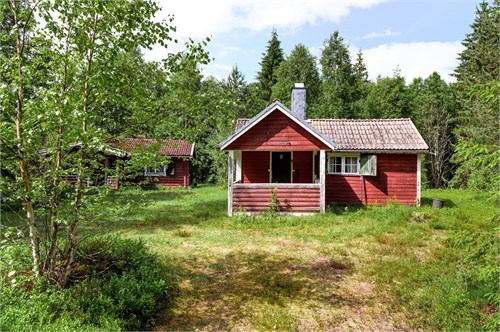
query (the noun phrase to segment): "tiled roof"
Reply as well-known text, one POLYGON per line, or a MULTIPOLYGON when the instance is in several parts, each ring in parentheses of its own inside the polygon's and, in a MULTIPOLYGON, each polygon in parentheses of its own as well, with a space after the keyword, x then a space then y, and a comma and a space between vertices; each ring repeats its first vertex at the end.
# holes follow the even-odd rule
MULTIPOLYGON (((406 118, 404 119, 367 119, 361 120, 339 119, 314 119, 308 120, 312 126, 336 144, 336 150, 341 151, 411 151, 424 152, 428 150, 427 145, 410 119, 406 118)), ((236 123, 236 131, 243 127, 250 119, 238 119, 236 123)))
POLYGON ((244 118, 240 118, 238 119, 237 119, 235 131, 238 131, 240 129, 251 120, 249 119, 244 118))
POLYGON ((194 143, 191 143, 185 140, 159 140, 144 138, 124 138, 110 141, 109 143, 111 147, 120 150, 130 153, 141 151, 150 148, 154 149, 155 146, 159 146, 159 154, 165 156, 192 157, 194 149, 194 143))
POLYGON ((337 144, 336 150, 345 151, 413 151, 424 152, 428 150, 427 145, 414 125, 411 119, 406 118, 404 119, 379 119, 359 120, 337 119, 313 119, 309 122, 323 134, 329 138, 337 144))

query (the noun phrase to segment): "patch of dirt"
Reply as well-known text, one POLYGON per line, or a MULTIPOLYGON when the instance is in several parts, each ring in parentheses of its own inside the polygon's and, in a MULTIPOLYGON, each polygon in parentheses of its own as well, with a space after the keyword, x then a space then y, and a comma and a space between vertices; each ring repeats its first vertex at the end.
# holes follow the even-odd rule
POLYGON ((345 271, 350 270, 353 268, 353 264, 349 262, 345 262, 328 257, 317 257, 312 260, 312 266, 313 270, 327 270, 332 269, 340 271, 345 271))
POLYGON ((279 240, 276 242, 279 246, 283 247, 295 249, 300 249, 304 247, 301 243, 295 241, 285 240, 279 240))
MULTIPOLYGON (((182 330, 197 330, 201 331, 224 330, 255 330, 262 329, 270 324, 277 329, 305 331, 408 331, 403 313, 391 312, 387 305, 384 295, 376 291, 374 284, 363 279, 356 271, 355 264, 343 257, 339 258, 325 255, 317 255, 305 261, 297 260, 289 254, 273 255, 272 251, 257 251, 251 252, 233 252, 205 262, 198 260, 195 265, 189 264, 183 265, 190 277, 181 284, 179 297, 175 301, 175 305, 159 319, 155 331, 182 330)), ((294 245, 284 239, 282 245, 294 245)))

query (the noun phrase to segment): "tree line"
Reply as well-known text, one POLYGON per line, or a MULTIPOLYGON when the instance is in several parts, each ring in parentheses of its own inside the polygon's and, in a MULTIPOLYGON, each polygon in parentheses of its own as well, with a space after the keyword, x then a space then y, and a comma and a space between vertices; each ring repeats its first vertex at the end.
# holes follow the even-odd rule
POLYGON ((471 31, 462 42, 464 49, 458 56, 459 63, 453 72, 456 82, 448 84, 436 71, 427 77, 418 77, 407 83, 402 72, 396 66, 391 77, 378 76, 375 81, 370 81, 361 49, 353 58, 344 40, 338 31, 333 32, 324 42, 320 58, 316 58, 303 44, 296 45, 289 55, 285 55, 280 45, 278 33, 274 30, 263 54, 256 83, 246 84, 243 76, 235 66, 226 81, 232 89, 238 109, 237 114, 250 117, 277 98, 290 107, 290 91, 296 81, 304 83, 307 89, 307 114, 309 118, 335 118, 358 119, 387 118, 411 118, 430 147, 424 162, 425 169, 423 183, 430 188, 472 188, 497 192, 500 184, 500 156, 498 147, 499 123, 499 68, 500 60, 498 31, 500 31, 499 2, 495 0, 490 6, 486 1, 477 6, 475 19, 471 26, 471 31))
MULTIPOLYGON (((291 88, 295 82, 305 83, 308 92, 307 107, 308 118, 412 118, 431 149, 425 163, 427 185, 432 188, 463 187, 497 191, 500 183, 498 142, 499 38, 499 2, 483 3, 477 7, 476 18, 463 42, 465 49, 459 55, 459 64, 454 73, 457 82, 449 85, 436 72, 425 78, 418 78, 407 84, 402 73, 396 68, 392 77, 379 77, 373 82, 369 80, 362 51, 357 52, 354 62, 343 37, 336 30, 325 41, 320 59, 315 58, 303 44, 297 44, 288 56, 282 50, 277 31, 273 31, 262 57, 256 82, 248 83, 236 64, 226 79, 203 78, 200 67, 213 60, 204 48, 209 39, 197 43, 189 38, 182 52, 170 53, 167 44, 175 41, 175 25, 172 17, 163 22, 154 22, 153 17, 160 8, 151 0, 126 1, 10 0, 0 2, 0 27, 1 183, 3 206, 22 206, 29 229, 34 269, 65 286, 72 271, 77 243, 76 235, 80 222, 90 216, 105 188, 87 188, 84 183, 88 177, 102 170, 101 152, 107 139, 145 134, 156 139, 186 139, 196 143, 196 157, 193 163, 195 180, 199 183, 225 183, 227 158, 216 146, 233 131, 237 118, 254 116, 276 98, 289 105, 291 88), (165 59, 160 62, 146 62, 140 50, 158 43, 165 47, 165 59), (77 174, 76 186, 68 186, 64 174, 77 174), (74 153, 67 153, 77 142, 79 149, 74 153)), ((124 176, 159 157, 153 153, 134 156, 128 164, 108 172, 113 175, 124 176)))

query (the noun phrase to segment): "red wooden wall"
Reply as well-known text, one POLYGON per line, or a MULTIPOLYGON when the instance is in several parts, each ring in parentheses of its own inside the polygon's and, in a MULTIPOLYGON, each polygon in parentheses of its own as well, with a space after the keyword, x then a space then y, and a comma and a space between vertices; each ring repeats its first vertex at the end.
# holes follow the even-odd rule
POLYGON ((405 204, 414 204, 417 197, 417 155, 382 154, 377 156, 377 176, 365 176, 363 184, 361 180, 361 176, 348 176, 326 175, 326 195, 325 200, 327 204, 334 203, 367 203, 371 205, 378 204, 384 204, 389 200, 397 200, 397 202, 405 204))
POLYGON ((293 185, 287 184, 285 185, 276 185, 272 187, 268 185, 258 186, 247 186, 249 187, 235 185, 233 189, 233 211, 242 210, 246 212, 265 211, 270 209, 271 197, 272 190, 276 190, 279 207, 278 212, 319 212, 320 208, 320 186, 315 184, 303 185, 293 185))
POLYGON ((313 181, 312 177, 313 177, 312 173, 313 169, 313 151, 293 151, 293 167, 294 171, 293 176, 293 183, 312 183, 313 181))
POLYGON ((327 149, 326 145, 280 111, 275 110, 268 115, 253 127, 224 149, 227 150, 243 150, 266 151, 316 150, 327 149))
POLYGON ((174 175, 158 176, 139 176, 135 178, 134 182, 141 182, 147 180, 152 181, 144 186, 150 186, 157 185, 165 187, 172 187, 179 186, 186 187, 191 184, 190 165, 190 160, 185 160, 177 158, 171 158, 174 163, 174 175))
POLYGON ((269 152, 265 151, 242 151, 242 183, 269 183, 270 156, 269 152))

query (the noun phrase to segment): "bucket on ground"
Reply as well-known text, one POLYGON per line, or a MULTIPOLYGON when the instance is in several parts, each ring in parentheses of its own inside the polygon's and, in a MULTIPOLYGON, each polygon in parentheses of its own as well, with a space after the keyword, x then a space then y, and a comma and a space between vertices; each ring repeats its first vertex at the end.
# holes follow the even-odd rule
POLYGON ((435 208, 442 208, 444 205, 444 200, 440 199, 433 199, 432 202, 432 207, 435 208))

